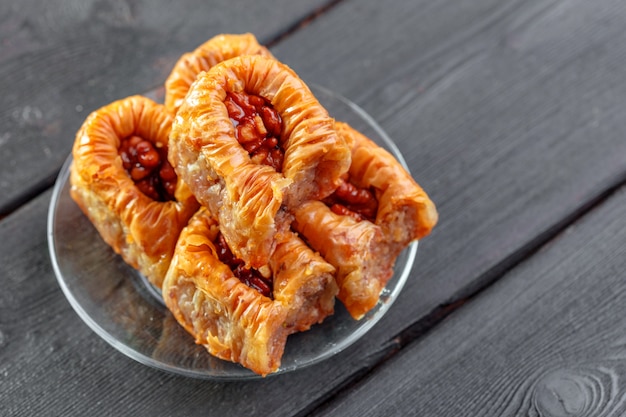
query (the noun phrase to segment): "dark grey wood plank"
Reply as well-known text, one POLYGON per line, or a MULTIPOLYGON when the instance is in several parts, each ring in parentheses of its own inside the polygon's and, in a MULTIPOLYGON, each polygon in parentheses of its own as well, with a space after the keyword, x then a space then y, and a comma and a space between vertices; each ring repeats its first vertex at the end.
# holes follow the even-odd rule
POLYGON ((550 234, 572 215, 622 180, 626 166, 619 102, 625 87, 622 73, 624 34, 620 29, 625 10, 618 1, 602 0, 589 5, 581 0, 556 2, 479 0, 459 6, 458 2, 345 2, 274 47, 275 53, 308 80, 329 86, 360 103, 382 123, 403 150, 414 174, 438 202, 443 220, 433 235, 421 243, 412 280, 383 321, 352 348, 330 360, 300 372, 255 382, 223 383, 190 380, 154 371, 135 363, 109 347, 79 321, 56 286, 45 247, 46 196, 0 222, 1 281, 8 284, 0 299, 0 319, 5 341, 0 351, 0 363, 9 385, 0 386, 1 404, 8 404, 12 415, 30 415, 52 403, 52 409, 82 415, 95 404, 101 414, 174 414, 273 415, 303 415, 370 370, 404 342, 394 337, 418 322, 439 305, 458 299, 496 277, 498 272, 550 234), (33 241, 19 243, 23 227, 32 231, 33 241), (41 330, 27 341, 25 335, 32 326, 41 330), (65 376, 59 384, 51 382, 58 373, 65 376))
POLYGON ((76 130, 91 111, 114 100, 134 94, 140 94, 162 85, 179 56, 219 33, 254 32, 262 42, 268 42, 290 28, 297 22, 326 4, 324 0, 303 3, 283 0, 233 2, 226 0, 207 2, 198 0, 125 2, 67 0, 37 1, 27 0, 19 3, 3 2, 0 6, 0 149, 4 163, 0 165, 0 214, 8 212, 50 185, 62 162, 70 151, 76 130))
POLYGON ((479 296, 454 313, 425 339, 412 345, 369 377, 366 383, 353 388, 318 415, 355 416, 425 415, 502 416, 617 416, 626 414, 626 339, 624 333, 626 323, 626 188, 622 190, 541 250, 538 254, 516 268, 479 296))

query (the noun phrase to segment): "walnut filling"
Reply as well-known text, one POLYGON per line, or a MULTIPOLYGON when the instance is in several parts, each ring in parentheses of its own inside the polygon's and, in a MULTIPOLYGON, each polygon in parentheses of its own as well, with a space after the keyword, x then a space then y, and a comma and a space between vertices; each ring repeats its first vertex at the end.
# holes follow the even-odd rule
POLYGON ((281 138, 282 121, 280 116, 273 107, 269 101, 257 95, 242 93, 228 92, 224 102, 232 122, 235 127, 237 140, 249 154, 254 163, 269 165, 277 171, 281 173, 284 155, 281 138))
POLYGON ((119 154, 122 160, 124 168, 141 192, 156 201, 164 202, 174 200, 174 193, 176 188, 177 178, 175 171, 167 160, 167 147, 156 148, 153 143, 138 136, 133 135, 122 140, 119 149, 119 154))
POLYGON ((375 194, 372 190, 358 187, 350 182, 349 176, 347 175, 342 178, 342 182, 335 192, 325 199, 324 202, 335 214, 346 215, 353 217, 356 221, 366 220, 374 222, 377 214, 378 204, 375 194))
POLYGON ((253 268, 246 268, 243 261, 235 257, 228 246, 222 234, 219 232, 214 242, 219 260, 230 268, 235 276, 248 286, 255 289, 268 298, 273 298, 273 291, 272 289, 273 283, 271 278, 264 278, 259 271, 253 268))

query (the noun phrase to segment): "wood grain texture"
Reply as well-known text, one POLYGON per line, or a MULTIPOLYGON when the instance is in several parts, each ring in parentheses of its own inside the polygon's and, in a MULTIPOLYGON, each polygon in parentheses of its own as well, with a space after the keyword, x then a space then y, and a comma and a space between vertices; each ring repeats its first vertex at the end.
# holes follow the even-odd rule
MULTIPOLYGON (((0 222, 0 277, 4 290, 0 295, 0 329, 3 335, 0 350, 0 407, 8 407, 8 415, 54 414, 89 415, 306 415, 341 389, 364 377, 404 343, 398 338, 438 306, 463 297, 492 280, 593 201, 624 179, 626 170, 626 145, 621 103, 626 87, 623 70, 626 34, 621 29, 626 10, 618 0, 525 1, 476 0, 471 2, 381 2, 369 1, 344 1, 320 18, 292 34, 272 49, 308 81, 326 85, 359 103, 378 119, 403 151, 414 175, 438 203, 442 219, 434 234, 420 243, 417 266, 400 298, 380 324, 350 349, 319 365, 291 374, 256 382, 224 383, 190 380, 155 371, 125 358, 81 324, 58 288, 48 261, 45 237, 46 194, 0 222)), ((87 110, 118 95, 140 92, 145 78, 155 80, 165 74, 165 66, 148 77, 129 76, 132 65, 117 67, 110 63, 97 77, 98 90, 90 94, 86 87, 68 87, 53 98, 67 108, 83 105, 81 115, 63 115, 63 132, 75 129, 87 110)), ((59 166, 73 139, 57 132, 50 143, 37 139, 41 128, 35 128, 24 150, 15 145, 11 159, 33 161, 42 144, 49 143, 59 160, 49 165, 59 166)), ((118 45, 147 39, 134 29, 111 34, 118 45)), ((177 45, 165 44, 160 52, 172 59, 177 45)), ((24 167, 22 176, 50 177, 24 167)), ((208 11, 191 18, 198 22, 210 15, 208 11)), ((255 24, 265 27, 267 16, 255 24)), ((406 401, 416 398, 406 392, 406 401)))
POLYGON ((576 416, 618 416, 626 414, 626 339, 624 335, 626 324, 626 284, 624 271, 626 266, 626 189, 621 189, 618 193, 518 267, 453 315, 423 340, 414 344, 379 369, 363 384, 355 388, 315 415, 334 416, 431 416, 541 416, 545 417, 576 416))
POLYGON ((211 1, 185 0, 180 2, 156 1, 53 0, 49 1, 26 0, 17 4, 6 2, 0 4, 0 152, 5 162, 0 165, 0 214, 8 212, 49 186, 71 148, 75 134, 85 117, 92 111, 114 100, 145 92, 162 85, 179 56, 219 33, 254 32, 264 43, 278 36, 298 21, 326 4, 323 0, 303 3, 277 0, 267 2, 241 1, 235 4, 226 0, 211 1))

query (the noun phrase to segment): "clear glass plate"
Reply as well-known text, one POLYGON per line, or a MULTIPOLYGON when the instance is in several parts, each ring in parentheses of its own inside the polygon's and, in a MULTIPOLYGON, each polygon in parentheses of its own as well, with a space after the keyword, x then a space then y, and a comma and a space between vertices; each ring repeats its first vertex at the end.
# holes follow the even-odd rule
MULTIPOLYGON (((249 379, 260 377, 240 365, 214 358, 201 346, 195 344, 193 338, 180 327, 164 305, 159 293, 137 272, 130 267, 103 242, 98 233, 69 196, 69 176, 70 156, 62 168, 55 185, 48 213, 48 241, 53 267, 61 288, 72 306, 86 324, 111 345, 129 357, 152 367, 191 377, 211 379, 249 379)), ((417 241, 408 247, 396 260, 395 271, 375 308, 359 321, 353 320, 338 301, 335 314, 306 332, 289 336, 280 369, 274 375, 296 370, 317 363, 338 353, 359 339, 383 317, 399 294, 411 270, 417 252, 417 241)), ((347 122, 389 151, 406 167, 404 159, 394 144, 376 122, 360 108, 346 99, 326 89, 314 86, 312 91, 335 119, 347 122)))

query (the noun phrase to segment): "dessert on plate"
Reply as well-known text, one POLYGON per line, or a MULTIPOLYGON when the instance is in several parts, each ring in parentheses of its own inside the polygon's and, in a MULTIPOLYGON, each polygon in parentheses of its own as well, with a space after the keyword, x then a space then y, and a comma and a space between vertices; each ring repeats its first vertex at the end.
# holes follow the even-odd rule
POLYGON ((335 120, 293 70, 277 60, 250 34, 217 36, 180 58, 166 82, 165 106, 138 95, 114 102, 90 114, 76 135, 70 172, 71 196, 114 251, 161 289, 165 304, 179 324, 215 357, 239 363, 262 376, 278 371, 288 335, 308 329, 333 314, 337 297, 354 319, 361 320, 380 302, 380 294, 393 274, 395 260, 410 243, 429 234, 437 221, 437 209, 426 193, 392 155, 347 124, 335 120))

